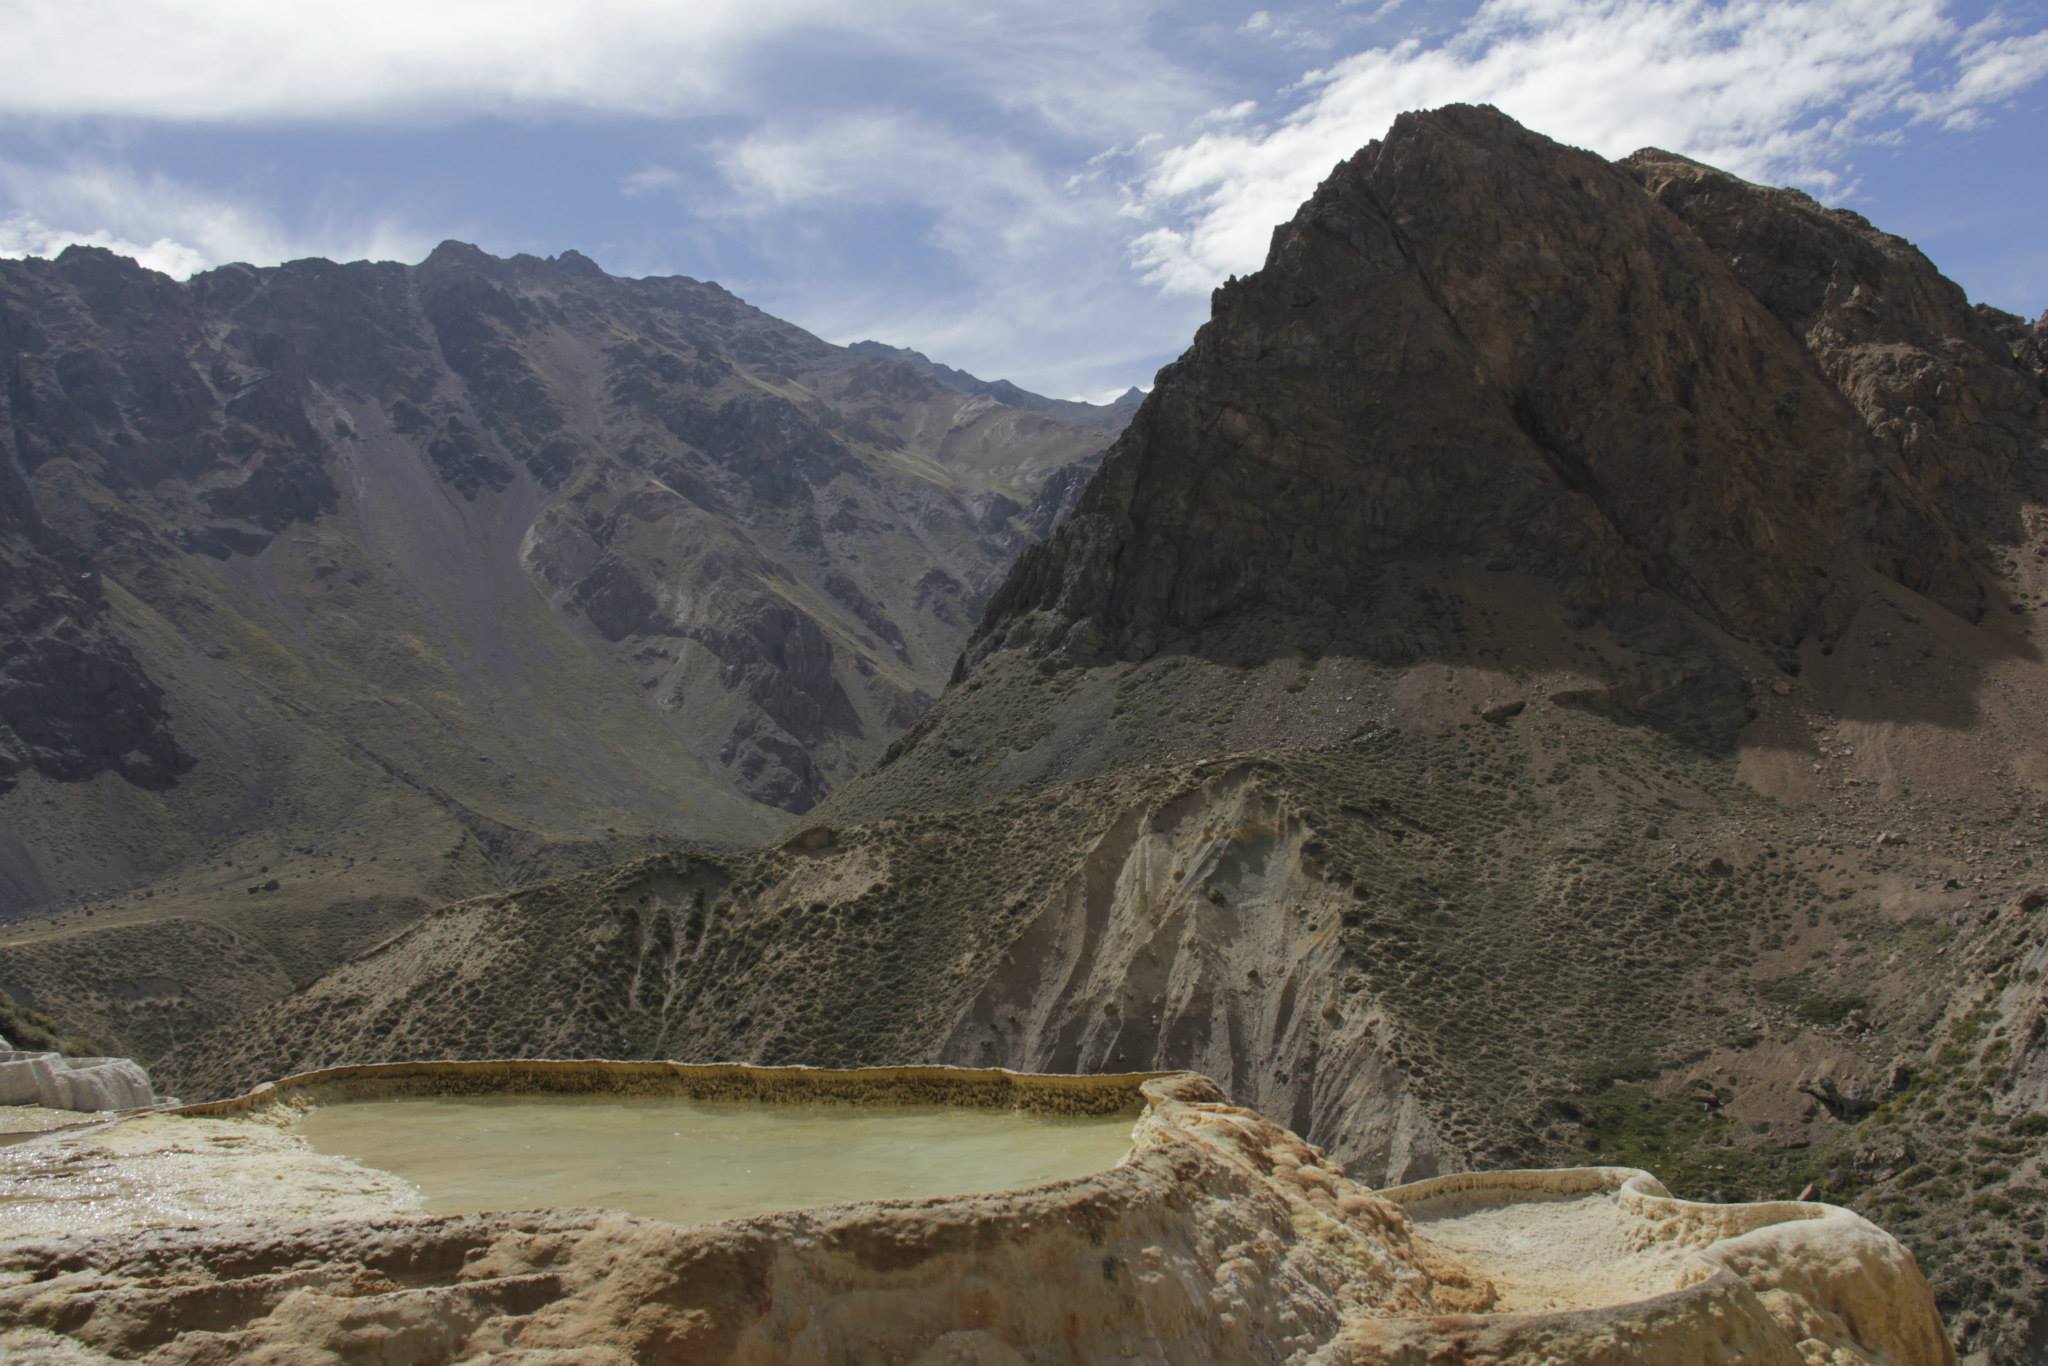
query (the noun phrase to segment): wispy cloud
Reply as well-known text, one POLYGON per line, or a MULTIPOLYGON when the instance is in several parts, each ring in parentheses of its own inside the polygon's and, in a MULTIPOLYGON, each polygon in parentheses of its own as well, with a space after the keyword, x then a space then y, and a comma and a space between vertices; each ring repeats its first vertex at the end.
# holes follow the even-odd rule
POLYGON ((100 246, 131 256, 146 266, 180 278, 233 260, 263 265, 316 254, 339 259, 419 259, 435 239, 389 219, 351 221, 339 214, 308 229, 291 230, 263 209, 156 174, 102 162, 76 161, 48 167, 0 159, 0 198, 26 206, 0 216, 0 256, 53 256, 72 243, 100 246))
POLYGON ((1933 120, 1949 131, 1962 131, 1978 126, 1991 108, 2015 96, 2048 77, 2048 28, 2033 32, 2016 31, 2016 22, 2006 14, 1997 12, 1964 33, 1953 49, 1955 69, 1952 81, 1910 93, 1903 102, 1920 120, 1933 120))
POLYGON ((1144 40, 1158 0, 1098 0, 1086 5, 1021 5, 985 0, 611 0, 601 6, 538 0, 353 0, 345 15, 316 15, 303 5, 232 0, 13 0, 0 30, 0 116, 117 119, 196 124, 295 121, 394 123, 428 117, 543 117, 566 112, 651 117, 771 110, 782 91, 762 62, 771 54, 808 41, 854 52, 889 52, 1069 134, 1122 136, 1200 99, 1200 79, 1160 58, 1144 40))
POLYGON ((962 131, 911 113, 871 112, 801 124, 774 123, 717 146, 712 153, 724 193, 710 197, 686 177, 674 177, 695 217, 747 236, 768 261, 749 291, 835 341, 871 336, 912 346, 989 377, 1011 377, 1058 396, 1088 393, 1146 378, 1164 351, 1193 329, 1200 311, 1144 286, 1123 262, 1119 187, 1104 176, 1073 175, 1001 137, 962 131), (879 222, 914 233, 934 256, 915 279, 863 279, 857 259, 839 259, 843 240, 875 231, 879 222))
POLYGON ((199 122, 263 119, 401 119, 439 112, 468 113, 572 108, 637 113, 674 113, 724 98, 741 74, 734 60, 762 39, 800 27, 843 27, 858 22, 846 7, 823 0, 612 0, 600 8, 549 0, 353 0, 345 14, 318 14, 301 5, 213 0, 15 0, 0 36, 0 65, 10 76, 0 87, 0 112, 57 117, 108 117, 199 122))
POLYGON ((1269 10, 1261 9, 1253 12, 1241 24, 1238 31, 1251 37, 1289 47, 1313 49, 1330 47, 1331 40, 1326 34, 1294 18, 1276 15, 1269 10))
POLYGON ((728 185, 736 192, 732 210, 756 215, 812 205, 851 210, 878 204, 917 206, 930 216, 932 245, 962 258, 991 260, 1025 254, 1092 216, 1088 205, 1071 190, 1055 182, 1043 161, 999 140, 965 136, 918 116, 877 112, 823 121, 801 129, 768 126, 720 147, 715 160, 728 185))
POLYGON ((1145 279, 1168 291, 1198 293, 1261 263, 1273 225, 1286 219, 1335 163, 1383 133, 1398 112, 1462 101, 1491 103, 1546 134, 1613 156, 1650 144, 1680 151, 1754 178, 1789 181, 1835 197, 1854 187, 1854 152, 1916 118, 1962 128, 2048 71, 2048 33, 1959 32, 1940 0, 1488 0, 1468 23, 1440 42, 1410 40, 1361 52, 1307 74, 1271 117, 1201 134, 1150 155, 1132 181, 1133 199, 1152 223, 1130 246, 1145 279))
POLYGON ((687 178, 675 168, 662 166, 647 166, 633 172, 622 178, 619 189, 629 197, 638 197, 676 191, 686 186, 687 178))

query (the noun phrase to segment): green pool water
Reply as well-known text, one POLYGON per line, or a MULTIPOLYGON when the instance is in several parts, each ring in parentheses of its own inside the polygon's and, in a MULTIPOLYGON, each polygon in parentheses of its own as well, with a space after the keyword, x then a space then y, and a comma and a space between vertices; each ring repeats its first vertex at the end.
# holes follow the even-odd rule
POLYGON ((320 1152, 344 1156, 401 1176, 419 1188, 429 1213, 452 1213, 559 1206, 607 1207, 679 1222, 702 1222, 849 1201, 910 1198, 1016 1189, 1107 1169, 1128 1151, 1133 1116, 1070 1117, 944 1106, 806 1106, 633 1097, 520 1095, 376 1100, 327 1104, 299 1119, 293 1130, 320 1152))

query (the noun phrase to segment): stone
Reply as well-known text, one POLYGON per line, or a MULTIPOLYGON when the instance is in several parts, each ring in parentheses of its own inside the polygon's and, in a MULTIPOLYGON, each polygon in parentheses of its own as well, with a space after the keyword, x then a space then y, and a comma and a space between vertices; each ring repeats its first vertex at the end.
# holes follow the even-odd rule
POLYGON ((69 1057, 53 1052, 0 1050, 0 1105, 38 1105, 46 1108, 77 1111, 127 1110, 152 1106, 156 1100, 147 1072, 130 1059, 111 1057, 69 1057))
POLYGON ((1820 1075, 1809 1078, 1801 1078, 1794 1087, 1798 1092, 1812 1097, 1833 1118, 1844 1121, 1852 1121, 1860 1118, 1874 1108, 1874 1104, 1852 1087, 1847 1091, 1842 1090, 1832 1076, 1820 1075))
POLYGON ((835 1071, 649 1063, 480 1062, 346 1068, 289 1078, 236 1100, 33 1139, 0 1151, 0 1191, 12 1218, 0 1241, 0 1349, 13 1359, 328 1362, 685 1363, 1126 1361, 1380 1366, 1397 1361, 1608 1363, 1622 1359, 1791 1366, 1823 1358, 1839 1366, 1954 1363, 1930 1289, 1903 1247, 1860 1217, 1826 1205, 1795 1202, 1719 1206, 1674 1200, 1648 1174, 1621 1168, 1459 1174, 1373 1192, 1281 1126, 1227 1102, 1213 1083, 1192 1074, 1056 1077, 937 1067, 835 1071), (1019 1192, 825 1207, 686 1227, 595 1209, 424 1216, 416 1192, 382 1172, 311 1152, 282 1126, 301 1107, 386 1095, 538 1089, 891 1104, 939 1097, 966 1104, 1139 1106, 1128 1156, 1108 1171, 1019 1192), (83 1228, 70 1212, 89 1190, 99 1217, 83 1228))

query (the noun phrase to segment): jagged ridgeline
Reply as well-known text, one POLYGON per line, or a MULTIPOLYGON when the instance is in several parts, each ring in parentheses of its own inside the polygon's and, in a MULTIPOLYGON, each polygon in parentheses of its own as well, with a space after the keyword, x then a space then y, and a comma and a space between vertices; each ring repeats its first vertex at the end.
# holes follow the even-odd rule
POLYGON ((0 759, 0 921, 67 910, 70 925, 7 953, 0 986, 149 1052, 308 979, 432 904, 688 838, 746 842, 773 832, 871 759, 938 694, 979 611, 1021 545, 1044 534, 1134 407, 1055 402, 882 347, 833 347, 705 282, 610 277, 581 255, 503 260, 451 242, 417 266, 306 260, 267 270, 232 265, 179 283, 96 248, 0 267, 0 759))
POLYGON ((777 847, 669 854, 450 907, 249 1021, 173 1052, 158 1070, 190 1093, 218 1093, 324 1062, 420 1056, 633 1055, 831 1063, 932 1060, 1063 1070, 1193 1067, 1379 1181, 1465 1167, 1611 1161, 1649 1166, 1685 1196, 1819 1195, 1867 1209, 1914 1244, 1964 1344, 2020 1361, 2042 1313, 2043 942, 2044 675, 2036 635, 2048 575, 2042 325, 1971 305, 1914 248, 1856 217, 1656 151, 1612 163, 1531 134, 1492 109, 1412 114, 1338 168, 1274 239, 1266 268, 1217 292, 1213 319, 1165 372, 1062 528, 1010 571, 938 705, 777 847))

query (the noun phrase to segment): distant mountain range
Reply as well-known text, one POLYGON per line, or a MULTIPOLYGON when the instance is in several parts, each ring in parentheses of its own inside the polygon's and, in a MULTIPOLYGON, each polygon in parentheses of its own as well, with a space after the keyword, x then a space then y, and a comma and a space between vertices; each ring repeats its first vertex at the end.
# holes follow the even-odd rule
POLYGON ((1144 391, 1132 385, 1108 405, 1094 405, 1071 400, 1052 399, 1026 391, 1006 380, 987 381, 957 369, 935 362, 920 352, 871 340, 852 342, 849 349, 860 354, 883 357, 909 364, 946 387, 962 394, 992 398, 1011 407, 1059 415, 1084 425, 1100 425, 1117 431, 1126 424, 1144 398, 1144 391))
POLYGON ((749 840, 772 832, 876 756, 939 693, 986 598, 1023 544, 1045 533, 1132 409, 1050 400, 873 345, 840 349, 695 279, 616 279, 579 254, 501 259, 450 241, 417 266, 301 260, 277 268, 221 267, 180 283, 102 250, 74 246, 57 258, 0 265, 0 922, 90 903, 96 928, 187 913, 246 930, 292 974, 308 973, 430 903, 672 839, 749 840))

